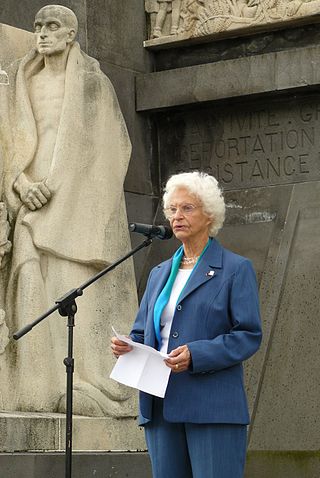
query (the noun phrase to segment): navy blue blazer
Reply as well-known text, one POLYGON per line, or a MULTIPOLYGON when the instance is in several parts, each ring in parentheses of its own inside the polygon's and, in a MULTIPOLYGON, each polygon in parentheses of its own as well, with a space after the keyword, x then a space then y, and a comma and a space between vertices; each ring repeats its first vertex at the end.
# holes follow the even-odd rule
MULTIPOLYGON (((171 329, 167 353, 179 346, 187 344, 192 358, 191 370, 179 373, 171 373, 163 405, 164 418, 169 422, 224 423, 249 424, 249 416, 246 395, 244 390, 242 361, 247 359, 258 350, 262 337, 256 276, 250 261, 224 248, 214 239, 203 255, 201 260, 184 289, 176 306, 171 329)), ((130 334, 133 340, 154 347, 156 342, 153 320, 154 305, 168 278, 171 268, 172 258, 152 269, 136 320, 130 334)), ((140 391, 140 402, 141 424, 152 419, 152 396, 140 391)))

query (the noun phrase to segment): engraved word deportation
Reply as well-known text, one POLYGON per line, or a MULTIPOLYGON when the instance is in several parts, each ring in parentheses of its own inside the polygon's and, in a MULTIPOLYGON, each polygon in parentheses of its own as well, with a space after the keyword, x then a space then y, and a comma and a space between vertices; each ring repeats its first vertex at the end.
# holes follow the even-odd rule
POLYGON ((202 169, 212 172, 226 189, 254 187, 297 182, 320 179, 320 141, 318 131, 320 116, 320 105, 304 103, 291 108, 277 106, 253 111, 236 111, 187 116, 182 140, 175 152, 175 169, 180 170, 186 167, 190 169, 202 169))

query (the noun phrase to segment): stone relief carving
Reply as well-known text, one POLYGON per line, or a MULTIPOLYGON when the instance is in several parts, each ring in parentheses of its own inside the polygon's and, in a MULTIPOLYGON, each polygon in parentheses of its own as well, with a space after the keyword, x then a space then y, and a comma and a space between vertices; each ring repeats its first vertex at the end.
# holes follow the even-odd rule
POLYGON ((5 203, 0 202, 0 268, 4 268, 7 255, 11 249, 11 243, 9 240, 9 233, 10 229, 8 220, 7 219, 7 211, 5 203))
POLYGON ((168 15, 171 13, 170 28, 170 35, 177 34, 180 20, 181 0, 146 0, 145 7, 146 5, 146 10, 151 16, 153 25, 152 38, 157 38, 162 36, 164 32, 163 31, 164 25, 168 15))
MULTIPOLYGON (((4 298, 3 290, 4 288, 3 271, 6 267, 8 256, 11 249, 11 243, 9 240, 9 236, 10 230, 9 223, 7 219, 7 210, 5 204, 2 202, 0 202, 0 286, 1 290, 0 299, 0 355, 3 354, 9 342, 9 330, 5 321, 4 298)), ((0 167, 0 183, 1 181, 1 165, 0 167)), ((1 197, 1 187, 0 189, 0 199, 1 197)), ((1 162, 1 156, 0 159, 1 162)))
MULTIPOLYGON (((98 62, 81 51, 76 41, 77 19, 72 11, 60 5, 48 5, 38 12, 35 19, 36 48, 6 69, 10 84, 0 87, 0 187, 3 179, 3 189, 0 193, 0 256, 2 260, 0 300, 0 382, 8 385, 2 388, 1 409, 24 411, 61 412, 65 410, 65 372, 63 360, 67 352, 66 320, 55 313, 17 342, 7 339, 15 332, 41 315, 65 292, 81 284, 130 249, 123 189, 123 184, 131 152, 131 145, 125 123, 111 82, 100 69, 98 62)), ((74 413, 79 415, 126 417, 137 415, 135 393, 108 378, 114 363, 108 344, 112 334, 111 325, 115 323, 119 330, 126 331, 137 309, 137 302, 133 263, 129 261, 92 286, 77 301, 78 308, 75 333, 74 413)))
MULTIPOLYGON (((0 147, 0 355, 4 353, 5 349, 9 342, 9 330, 6 324, 5 318, 4 301, 4 277, 8 256, 11 249, 11 243, 9 240, 9 236, 10 230, 7 213, 7 209, 5 203, 1 201, 2 197, 2 184, 4 172, 3 155, 0 147)), ((2 70, 3 74, 2 79, 0 76, 0 88, 7 85, 7 78, 6 73, 2 70)), ((1 102, 0 107, 1 109, 1 102)))
POLYGON ((156 0, 146 0, 146 11, 149 15, 150 37, 154 39, 171 35, 179 35, 184 38, 203 36, 236 29, 270 23, 290 20, 301 17, 320 13, 320 0, 184 0, 178 1, 156 0))
POLYGON ((3 354, 9 342, 9 330, 6 324, 5 317, 5 311, 2 309, 0 309, 0 354, 3 354))

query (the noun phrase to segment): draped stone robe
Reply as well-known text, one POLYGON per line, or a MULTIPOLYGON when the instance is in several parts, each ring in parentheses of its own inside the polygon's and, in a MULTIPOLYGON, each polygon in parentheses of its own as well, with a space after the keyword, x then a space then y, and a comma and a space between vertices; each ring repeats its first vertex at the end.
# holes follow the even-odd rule
MULTIPOLYGON (((40 209, 32 212, 24 206, 14 188, 14 183, 21 173, 25 172, 33 160, 37 149, 38 133, 27 88, 28 79, 41 67, 44 58, 34 50, 10 69, 10 87, 7 106, 8 121, 0 125, 1 133, 0 140, 5 148, 5 197, 14 229, 13 248, 9 281, 7 285, 6 308, 7 324, 11 333, 32 321, 54 304, 54 300, 70 289, 78 286, 99 270, 111 263, 130 249, 123 190, 123 184, 131 152, 131 144, 113 87, 107 77, 101 72, 98 62, 81 51, 76 42, 70 49, 66 69, 65 90, 59 127, 49 173, 46 183, 52 194, 50 201, 40 209)), ((127 330, 137 307, 135 282, 132 262, 128 261, 113 272, 85 290, 84 296, 77 299, 78 309, 75 332, 75 371, 74 382, 75 414, 128 416, 135 415, 135 404, 130 391, 107 378, 113 364, 109 346, 112 323, 121 331, 127 330)), ((9 410, 57 411, 64 408, 65 374, 62 362, 67 352, 67 339, 66 320, 56 313, 35 328, 26 336, 7 348, 8 372, 12 386, 3 407, 9 410)))

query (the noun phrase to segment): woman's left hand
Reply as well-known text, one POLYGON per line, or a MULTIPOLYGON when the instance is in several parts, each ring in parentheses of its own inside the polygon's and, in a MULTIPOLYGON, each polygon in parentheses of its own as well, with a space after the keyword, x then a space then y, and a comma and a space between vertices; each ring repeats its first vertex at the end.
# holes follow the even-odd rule
POLYGON ((165 360, 166 365, 171 368, 172 371, 176 373, 187 371, 191 363, 191 355, 187 345, 183 345, 171 351, 170 355, 169 353, 169 358, 165 360))

